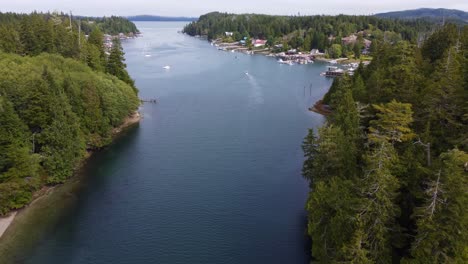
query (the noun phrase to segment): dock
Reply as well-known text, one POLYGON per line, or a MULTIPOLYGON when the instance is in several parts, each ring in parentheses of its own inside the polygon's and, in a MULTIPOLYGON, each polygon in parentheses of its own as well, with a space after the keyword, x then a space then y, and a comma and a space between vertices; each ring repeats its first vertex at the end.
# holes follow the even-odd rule
POLYGON ((144 99, 140 98, 140 102, 145 103, 154 103, 154 104, 158 103, 158 100, 154 98, 155 99, 144 99))

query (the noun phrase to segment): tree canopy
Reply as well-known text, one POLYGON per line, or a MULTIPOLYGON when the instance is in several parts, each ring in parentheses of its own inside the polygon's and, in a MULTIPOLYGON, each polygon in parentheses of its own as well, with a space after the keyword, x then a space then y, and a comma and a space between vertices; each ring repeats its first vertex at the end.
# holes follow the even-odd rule
POLYGON ((467 171, 468 167, 467 141, 468 129, 468 90, 466 68, 468 61, 468 26, 461 28, 449 24, 432 33, 423 44, 401 41, 379 45, 374 54, 374 59, 368 67, 360 66, 353 76, 346 76, 336 79, 323 101, 331 106, 332 112, 324 126, 318 130, 318 136, 312 129, 304 141, 305 161, 302 175, 310 182, 311 189, 306 207, 309 213, 308 231, 312 239, 312 249, 313 263, 466 263, 468 259, 468 213, 466 206, 468 195, 467 171))
POLYGON ((24 206, 31 201, 33 192, 45 185, 61 183, 71 176, 76 166, 84 157, 87 151, 105 146, 111 142, 113 128, 117 127, 131 114, 136 110, 140 103, 133 82, 127 73, 122 48, 118 42, 108 57, 103 45, 103 35, 100 27, 94 27, 87 40, 83 32, 79 33, 76 20, 71 20, 71 27, 63 14, 39 14, 21 15, 9 13, 0 15, 0 33, 8 37, 0 39, 0 215, 24 206), (108 65, 113 65, 111 70, 108 65))

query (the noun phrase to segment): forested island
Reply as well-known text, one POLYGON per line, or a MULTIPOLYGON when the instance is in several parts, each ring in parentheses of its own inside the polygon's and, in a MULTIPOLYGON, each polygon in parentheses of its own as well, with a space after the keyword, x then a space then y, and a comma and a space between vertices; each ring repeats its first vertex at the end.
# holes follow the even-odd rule
POLYGON ((371 16, 331 16, 293 17, 244 14, 209 13, 185 27, 184 32, 193 36, 205 36, 209 39, 222 38, 226 41, 238 41, 244 38, 266 39, 269 46, 282 44, 285 49, 294 48, 307 52, 315 48, 341 57, 361 48, 359 41, 352 45, 344 45, 343 38, 351 34, 360 34, 373 42, 369 52, 373 59, 369 67, 361 64, 353 76, 345 76, 336 79, 323 101, 331 111, 324 126, 316 131, 310 130, 303 144, 305 156, 303 175, 310 183, 310 194, 306 206, 308 213, 308 233, 311 238, 313 263, 468 263, 468 214, 466 208, 468 201, 468 153, 468 27, 452 24, 441 25, 426 19, 401 20, 380 18, 371 16))
POLYGON ((126 19, 114 17, 108 18, 79 19, 58 13, 34 13, 30 14, 0 13, 0 96, 0 216, 12 210, 22 208, 30 202, 35 192, 44 186, 62 183, 72 175, 75 168, 84 158, 89 151, 103 147, 111 142, 113 129, 120 126, 124 120, 135 112, 139 105, 138 92, 126 69, 124 55, 119 38, 114 38, 112 48, 104 48, 104 33, 108 34, 137 32, 135 25, 126 19))

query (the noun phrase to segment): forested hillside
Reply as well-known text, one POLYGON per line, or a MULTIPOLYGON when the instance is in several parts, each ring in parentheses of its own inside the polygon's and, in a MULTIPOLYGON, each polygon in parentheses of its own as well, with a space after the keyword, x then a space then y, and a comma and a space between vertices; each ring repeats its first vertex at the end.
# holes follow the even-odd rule
POLYGON ((308 232, 312 239, 312 254, 316 263, 468 263, 468 192, 468 55, 468 26, 460 28, 450 24, 431 34, 420 48, 405 41, 381 44, 374 54, 374 59, 368 67, 360 66, 353 77, 346 76, 336 80, 324 100, 333 110, 325 125, 316 132, 310 131, 303 144, 306 159, 304 163, 303 176, 309 180, 311 190, 306 207, 309 215, 308 232))
POLYGON ((419 8, 421 9, 410 10, 398 11, 383 13, 376 14, 375 16, 385 18, 410 19, 419 19, 423 18, 431 20, 440 22, 445 20, 447 22, 451 21, 468 24, 468 12, 463 11, 459 10, 439 8, 438 9, 426 8, 419 8))
POLYGON ((418 20, 410 21, 403 21, 386 19, 370 16, 348 16, 344 15, 334 16, 278 16, 247 14, 238 15, 214 12, 201 16, 198 21, 191 23, 184 28, 184 32, 192 36, 199 35, 207 36, 209 40, 224 36, 225 32, 233 32, 233 40, 237 41, 245 37, 252 38, 258 38, 268 40, 268 45, 282 44, 286 47, 296 48, 308 52, 312 49, 318 49, 324 52, 333 45, 338 45, 344 54, 355 47, 342 45, 342 38, 361 31, 360 36, 367 38, 372 41, 381 41, 396 42, 402 40, 407 40, 415 42, 421 37, 421 33, 429 31, 433 28, 433 24, 427 21, 418 20))
POLYGON ((139 102, 136 89, 125 68, 122 48, 119 41, 115 40, 113 47, 106 53, 103 44, 103 35, 97 26, 93 28, 87 40, 83 32, 79 36, 76 21, 72 21, 72 27, 65 17, 34 13, 30 15, 0 14, 0 100, 0 216, 10 210, 23 207, 31 200, 33 192, 46 185, 64 182, 72 173, 77 164, 83 159, 87 150, 99 148, 111 142, 111 130, 118 126, 137 109, 139 102))

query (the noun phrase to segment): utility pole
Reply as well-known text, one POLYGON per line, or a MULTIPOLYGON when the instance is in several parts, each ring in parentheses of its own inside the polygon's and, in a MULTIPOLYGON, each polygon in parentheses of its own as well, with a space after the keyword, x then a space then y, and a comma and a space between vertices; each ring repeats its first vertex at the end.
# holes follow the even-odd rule
POLYGON ((69 14, 69 23, 70 31, 72 31, 72 11, 70 11, 69 14))
POLYGON ((78 34, 79 32, 78 36, 79 48, 81 48, 81 20, 78 20, 78 34))

